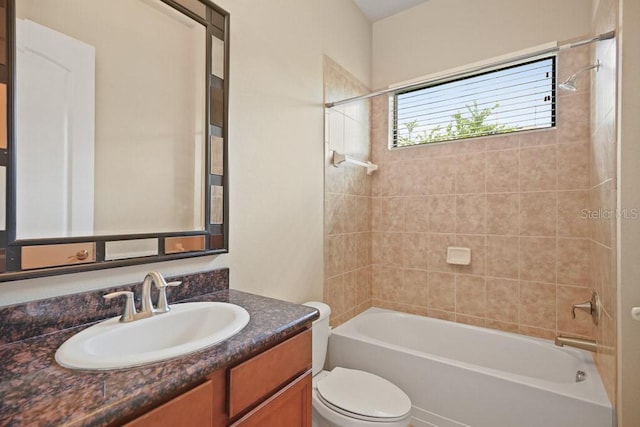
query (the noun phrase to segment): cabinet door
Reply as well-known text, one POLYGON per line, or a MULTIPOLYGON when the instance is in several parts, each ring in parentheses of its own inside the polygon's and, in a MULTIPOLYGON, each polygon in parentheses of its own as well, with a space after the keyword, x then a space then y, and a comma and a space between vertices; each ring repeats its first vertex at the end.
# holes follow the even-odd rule
POLYGON ((312 379, 311 371, 309 371, 298 378, 231 426, 235 427, 311 427, 311 401, 312 379))
POLYGON ((297 378, 311 368, 312 360, 312 341, 311 330, 309 329, 234 367, 229 370, 229 402, 228 407, 229 417, 233 419, 243 415, 251 408, 267 398, 276 391, 297 378))
POLYGON ((168 427, 208 427, 212 426, 213 408, 213 386, 212 381, 208 381, 156 408, 125 425, 127 427, 155 427, 159 426, 168 427))

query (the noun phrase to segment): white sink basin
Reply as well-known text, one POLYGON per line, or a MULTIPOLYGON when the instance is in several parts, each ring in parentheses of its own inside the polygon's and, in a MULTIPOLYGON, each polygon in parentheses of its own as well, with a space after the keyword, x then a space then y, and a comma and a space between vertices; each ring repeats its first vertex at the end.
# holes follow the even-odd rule
POLYGON ((86 329, 73 336, 61 345, 55 355, 56 361, 62 366, 74 369, 106 370, 138 366, 168 359, 197 351, 227 339, 239 332, 249 321, 249 313, 243 308, 234 304, 217 302, 196 302, 172 305, 170 312, 126 323, 119 322, 119 317, 109 319, 86 329))

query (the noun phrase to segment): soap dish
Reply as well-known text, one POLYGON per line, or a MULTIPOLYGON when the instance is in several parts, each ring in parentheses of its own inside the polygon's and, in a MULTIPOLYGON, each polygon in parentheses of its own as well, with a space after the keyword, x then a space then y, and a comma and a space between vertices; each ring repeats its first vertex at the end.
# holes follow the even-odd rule
POLYGON ((471 252, 470 248, 460 247, 448 247, 447 250, 447 260, 446 260, 448 264, 459 265, 469 265, 471 262, 471 252))

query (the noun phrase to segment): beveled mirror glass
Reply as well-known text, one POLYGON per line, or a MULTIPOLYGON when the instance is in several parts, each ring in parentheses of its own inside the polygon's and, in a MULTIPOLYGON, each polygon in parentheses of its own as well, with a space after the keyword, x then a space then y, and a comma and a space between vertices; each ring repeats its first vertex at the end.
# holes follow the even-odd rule
POLYGON ((16 0, 16 201, 16 239, 28 239, 203 230, 204 162, 206 113, 206 30, 204 26, 158 0, 16 0))
POLYGON ((227 177, 223 171, 226 164, 228 85, 228 14, 208 0, 9 0, 0 4, 4 16, 0 46, 7 59, 0 62, 0 87, 7 87, 7 111, 8 147, 0 147, 0 165, 6 172, 6 194, 2 197, 6 207, 6 229, 0 231, 0 255, 6 257, 6 265, 0 261, 0 281, 99 268, 226 252, 228 239, 226 221, 227 177), (216 195, 223 210, 217 213, 212 224, 211 186, 221 189, 216 195), (170 245, 165 249, 165 240, 184 238, 200 242, 196 245, 170 245), (140 249, 140 241, 154 244, 140 249), (213 149, 211 140, 219 141, 213 149))

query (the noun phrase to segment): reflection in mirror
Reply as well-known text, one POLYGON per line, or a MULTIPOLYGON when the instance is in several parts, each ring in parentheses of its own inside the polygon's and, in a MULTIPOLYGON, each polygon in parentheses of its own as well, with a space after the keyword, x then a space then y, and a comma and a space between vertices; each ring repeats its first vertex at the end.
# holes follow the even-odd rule
POLYGON ((169 254, 186 252, 201 251, 205 249, 206 245, 204 236, 190 236, 186 237, 173 237, 165 239, 165 253, 169 254))
POLYGON ((147 256, 158 255, 158 239, 152 238, 154 239, 141 239, 131 240, 113 241, 105 242, 105 260, 116 260, 147 256))
POLYGON ((212 37, 212 74, 224 80, 224 42, 216 37, 212 37))
POLYGON ((224 189, 222 186, 213 185, 211 188, 211 195, 210 199, 211 201, 210 224, 222 224, 223 222, 224 211, 223 202, 224 189))
POLYGON ((16 0, 16 210, 16 239, 27 239, 195 231, 204 229, 204 180, 207 90, 205 77, 206 28, 159 0, 16 0))
POLYGON ((0 230, 6 230, 6 195, 7 197, 6 188, 6 167, 0 167, 0 230))
POLYGON ((210 173, 216 175, 223 175, 224 171, 224 142, 222 138, 213 136, 211 138, 211 145, 210 149, 211 157, 211 162, 210 160, 211 168, 210 173))
POLYGON ((7 120, 6 122, 7 114, 7 88, 6 84, 0 84, 0 149, 7 149, 7 120))
POLYGON ((29 246, 23 246, 21 252, 21 268, 24 270, 73 264, 94 263, 96 259, 96 247, 95 243, 70 243, 68 244, 29 246))

